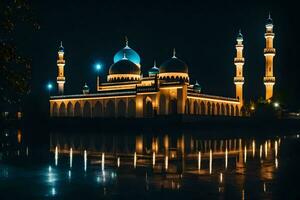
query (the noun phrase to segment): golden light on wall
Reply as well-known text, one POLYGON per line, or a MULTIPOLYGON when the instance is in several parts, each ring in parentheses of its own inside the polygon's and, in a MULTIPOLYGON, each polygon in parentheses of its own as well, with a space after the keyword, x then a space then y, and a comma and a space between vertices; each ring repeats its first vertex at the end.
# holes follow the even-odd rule
POLYGON ((17 136, 17 140, 19 144, 22 142, 22 133, 20 129, 18 129, 17 136))

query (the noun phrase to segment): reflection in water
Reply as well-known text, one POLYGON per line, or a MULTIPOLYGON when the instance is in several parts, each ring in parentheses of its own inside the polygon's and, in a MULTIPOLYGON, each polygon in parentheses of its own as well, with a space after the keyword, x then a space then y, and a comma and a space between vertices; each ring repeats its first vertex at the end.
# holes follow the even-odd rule
MULTIPOLYGON (((193 191, 197 191, 201 188, 215 194, 222 195, 229 191, 234 190, 239 199, 248 199, 252 194, 249 184, 261 194, 270 196, 277 171, 281 169, 282 145, 286 140, 278 138, 264 140, 251 138, 251 139, 232 138, 224 139, 206 139, 198 135, 175 134, 155 135, 148 134, 128 135, 86 135, 81 134, 75 135, 51 134, 50 151, 52 163, 43 168, 44 180, 47 185, 46 194, 52 196, 57 196, 63 193, 62 188, 58 187, 64 179, 69 184, 91 182, 101 189, 107 195, 112 191, 118 190, 121 184, 134 184, 136 191, 146 191, 183 190, 192 185, 193 191)), ((15 148, 12 155, 21 157, 28 154, 28 146, 22 148, 15 148)), ((3 168, 1 178, 5 178, 3 168)), ((6 151, 1 156, 5 156, 6 151)))

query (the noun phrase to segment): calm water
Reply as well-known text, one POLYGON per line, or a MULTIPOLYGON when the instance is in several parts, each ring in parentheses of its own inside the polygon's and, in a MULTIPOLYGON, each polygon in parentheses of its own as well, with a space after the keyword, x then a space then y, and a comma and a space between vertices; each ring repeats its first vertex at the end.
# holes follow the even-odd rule
POLYGON ((39 141, 31 141, 30 134, 23 133, 22 130, 2 130, 1 134, 0 169, 0 199, 123 199, 127 198, 136 199, 256 199, 300 199, 299 170, 300 139, 298 135, 267 138, 202 138, 201 134, 169 133, 158 134, 148 133, 141 134, 111 133, 79 133, 75 134, 53 133, 43 133, 46 139, 39 141))

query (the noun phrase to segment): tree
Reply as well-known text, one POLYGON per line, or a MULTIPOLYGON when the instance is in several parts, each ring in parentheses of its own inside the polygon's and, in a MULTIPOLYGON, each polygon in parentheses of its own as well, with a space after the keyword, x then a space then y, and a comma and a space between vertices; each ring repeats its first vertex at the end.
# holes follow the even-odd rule
POLYGON ((29 94, 30 90, 31 70, 31 59, 23 55, 19 50, 17 46, 16 38, 18 37, 18 34, 22 34, 22 29, 24 25, 29 25, 33 31, 37 30, 40 28, 34 17, 30 4, 25 0, 1 0, 0 5, 0 102, 1 110, 3 110, 3 107, 18 110, 25 96, 29 94), (18 32, 16 30, 18 26, 18 32))

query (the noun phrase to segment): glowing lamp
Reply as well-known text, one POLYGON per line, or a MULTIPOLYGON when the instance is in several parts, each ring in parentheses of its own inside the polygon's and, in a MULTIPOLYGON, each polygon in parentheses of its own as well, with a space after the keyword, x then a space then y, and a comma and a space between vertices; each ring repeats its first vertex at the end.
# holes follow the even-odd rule
POLYGON ((47 84, 47 89, 50 90, 53 88, 52 84, 50 83, 47 84))
POLYGON ((277 102, 276 102, 273 104, 275 108, 277 108, 281 105, 277 102))

